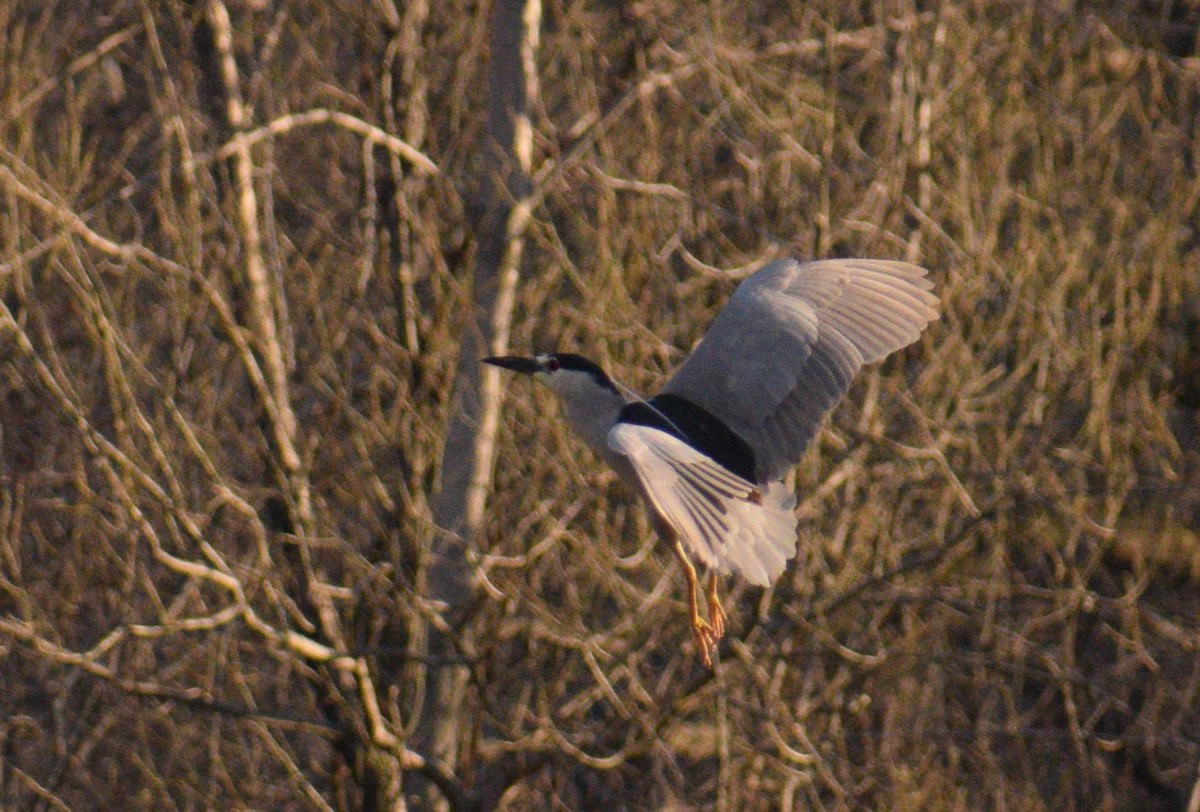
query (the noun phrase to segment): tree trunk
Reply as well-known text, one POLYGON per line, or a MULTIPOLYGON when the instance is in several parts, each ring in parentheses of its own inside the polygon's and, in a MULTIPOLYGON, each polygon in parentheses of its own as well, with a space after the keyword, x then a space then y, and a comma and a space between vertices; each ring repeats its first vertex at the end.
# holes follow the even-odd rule
MULTIPOLYGON (((471 570, 493 471, 495 438, 501 398, 499 370, 479 364, 481 356, 506 352, 531 191, 532 128, 528 108, 538 89, 535 58, 541 14, 541 0, 497 0, 493 13, 487 81, 487 119, 477 233, 478 242, 469 312, 464 313, 462 339, 442 460, 440 488, 435 505, 436 536, 431 540, 427 574, 429 595, 444 606, 444 616, 459 635, 459 645, 470 650, 471 642, 464 620, 473 599, 471 570)), ((454 652, 454 646, 444 635, 434 633, 429 641, 433 668, 423 722, 429 755, 450 769, 455 769, 460 721, 468 675, 467 667, 437 668, 437 663, 454 652)))

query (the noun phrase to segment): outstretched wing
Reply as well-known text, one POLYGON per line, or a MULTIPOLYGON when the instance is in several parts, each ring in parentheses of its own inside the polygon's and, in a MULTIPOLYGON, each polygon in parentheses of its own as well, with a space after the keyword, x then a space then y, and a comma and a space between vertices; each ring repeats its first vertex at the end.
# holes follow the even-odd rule
POLYGON ((609 447, 629 461, 641 490, 659 517, 669 524, 689 552, 706 565, 724 573, 734 572, 761 586, 767 586, 779 576, 796 550, 795 494, 780 481, 760 486, 745 480, 667 432, 649 426, 618 422, 608 434, 609 447))
POLYGON ((924 269, 904 262, 857 259, 832 259, 801 264, 790 259, 772 262, 741 283, 704 338, 662 390, 700 405, 725 423, 751 446, 756 458, 756 477, 759 482, 775 481, 794 465, 819 429, 824 416, 845 393, 859 368, 915 341, 929 322, 938 318, 937 301, 924 269))

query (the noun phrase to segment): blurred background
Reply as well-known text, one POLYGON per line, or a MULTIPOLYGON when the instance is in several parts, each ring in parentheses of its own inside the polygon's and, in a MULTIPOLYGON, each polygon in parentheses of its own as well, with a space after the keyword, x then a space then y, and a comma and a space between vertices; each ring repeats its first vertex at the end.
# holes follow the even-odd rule
POLYGON ((0 807, 7 809, 710 809, 1200 810, 1200 4, 1177 2, 687 2, 191 0, 0 1, 0 807), (779 256, 903 258, 929 267, 943 312, 919 342, 862 374, 798 467, 800 554, 771 590, 727 580, 732 627, 713 673, 701 667, 687 626, 681 574, 630 494, 563 426, 548 391, 483 374, 474 359, 495 350, 585 352, 635 390, 653 392, 700 337, 742 276, 779 256))

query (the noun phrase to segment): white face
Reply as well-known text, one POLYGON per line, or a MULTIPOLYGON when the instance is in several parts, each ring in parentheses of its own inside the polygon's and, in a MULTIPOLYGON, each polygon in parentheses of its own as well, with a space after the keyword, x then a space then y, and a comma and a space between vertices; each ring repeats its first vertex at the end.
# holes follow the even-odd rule
POLYGON ((548 354, 541 354, 534 357, 540 369, 534 374, 544 381, 554 373, 559 371, 559 361, 548 354))
POLYGON ((609 405, 608 401, 624 402, 606 375, 597 365, 579 356, 569 354, 545 353, 532 358, 512 356, 492 357, 480 359, 485 363, 524 374, 529 374, 549 387, 563 400, 581 408, 603 408, 600 404, 609 405))
POLYGON ((602 455, 607 453, 607 435, 616 420, 625 400, 610 386, 606 386, 598 380, 595 371, 576 369, 574 365, 564 367, 560 359, 551 355, 539 355, 534 358, 539 368, 533 376, 550 388, 557 396, 563 408, 564 416, 571 427, 589 446, 602 455))
POLYGON ((537 359, 542 368, 534 375, 562 398, 569 401, 584 401, 595 398, 603 391, 591 373, 578 370, 561 368, 557 359, 539 355, 537 359))

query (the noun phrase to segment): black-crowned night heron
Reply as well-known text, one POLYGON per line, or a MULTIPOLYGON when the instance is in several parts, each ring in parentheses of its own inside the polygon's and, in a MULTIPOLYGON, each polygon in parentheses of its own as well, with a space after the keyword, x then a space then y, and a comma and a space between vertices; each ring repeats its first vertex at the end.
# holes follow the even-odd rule
POLYGON ((915 341, 929 322, 939 317, 925 269, 902 262, 858 259, 834 259, 801 264, 791 260, 773 261, 743 281, 697 347, 656 397, 629 400, 597 364, 572 353, 548 353, 531 358, 493 357, 484 362, 539 378, 560 397, 568 423, 650 506, 658 533, 672 546, 687 579, 691 626, 703 660, 708 665, 728 619, 717 595, 717 574, 735 573, 764 588, 777 579, 797 549, 796 495, 782 480, 820 429, 824 416, 845 393, 859 368, 915 341), (706 590, 708 621, 700 615, 697 575, 689 556, 693 556, 709 569, 706 590))

